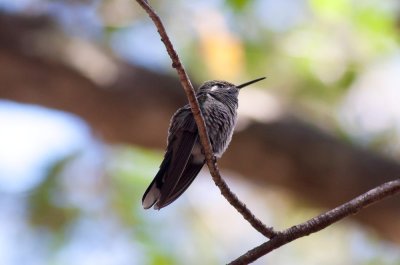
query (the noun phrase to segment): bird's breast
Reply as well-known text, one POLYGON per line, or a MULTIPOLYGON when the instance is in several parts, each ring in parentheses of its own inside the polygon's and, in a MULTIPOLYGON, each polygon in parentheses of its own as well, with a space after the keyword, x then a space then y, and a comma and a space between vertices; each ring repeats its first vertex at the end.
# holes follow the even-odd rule
POLYGON ((218 157, 222 155, 227 148, 231 140, 233 132, 237 117, 236 112, 237 104, 228 105, 219 101, 210 99, 203 104, 203 112, 211 144, 212 145, 214 154, 218 157))

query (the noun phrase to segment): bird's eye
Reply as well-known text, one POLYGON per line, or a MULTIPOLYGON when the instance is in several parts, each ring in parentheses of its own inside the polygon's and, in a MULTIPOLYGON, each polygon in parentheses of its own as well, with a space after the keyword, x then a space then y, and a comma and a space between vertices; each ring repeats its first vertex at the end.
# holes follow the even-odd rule
POLYGON ((211 87, 211 91, 215 91, 215 90, 223 88, 225 86, 221 83, 216 83, 211 87))
POLYGON ((216 84, 211 87, 211 91, 214 91, 218 89, 219 88, 220 88, 218 84, 216 84))

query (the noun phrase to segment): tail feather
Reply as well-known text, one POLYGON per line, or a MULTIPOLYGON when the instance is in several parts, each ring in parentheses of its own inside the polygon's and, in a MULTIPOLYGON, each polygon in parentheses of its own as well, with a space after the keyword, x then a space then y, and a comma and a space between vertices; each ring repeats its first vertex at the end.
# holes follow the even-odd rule
POLYGON ((156 184, 155 179, 154 179, 147 189, 142 199, 142 204, 144 209, 148 209, 152 207, 159 199, 161 195, 161 192, 159 188, 157 188, 156 184))
POLYGON ((171 121, 171 125, 169 131, 167 151, 159 171, 147 189, 142 199, 143 208, 147 209, 155 205, 154 208, 159 209, 169 204, 180 196, 189 186, 200 170, 204 163, 203 160, 194 160, 193 155, 197 158, 203 154, 198 154, 200 149, 198 139, 197 127, 189 106, 185 106, 179 110, 173 117, 171 121))
POLYGON ((174 201, 183 194, 183 193, 190 185, 198 174, 202 167, 203 167, 204 163, 194 163, 193 160, 193 156, 191 156, 189 161, 177 184, 173 190, 168 193, 170 194, 164 194, 162 188, 161 191, 161 195, 159 201, 155 204, 155 209, 160 209, 168 205, 174 201))
POLYGON ((163 186, 164 176, 168 170, 171 159, 171 153, 166 151, 163 162, 161 163, 160 168, 158 172, 149 186, 146 190, 142 198, 142 205, 144 209, 148 209, 150 208, 160 199, 161 195, 161 187, 163 186))

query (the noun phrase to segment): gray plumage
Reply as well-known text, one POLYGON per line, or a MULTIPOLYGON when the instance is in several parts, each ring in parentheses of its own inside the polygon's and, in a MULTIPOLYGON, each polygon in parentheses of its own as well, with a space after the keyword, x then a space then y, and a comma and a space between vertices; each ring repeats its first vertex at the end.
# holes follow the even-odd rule
MULTIPOLYGON (((185 105, 174 114, 171 120, 168 134, 167 147, 163 161, 158 172, 144 194, 142 200, 143 208, 148 209, 154 205, 154 209, 160 209, 168 205, 178 198, 189 186, 195 178, 205 163, 205 159, 199 139, 197 127, 189 105, 185 105)), ((225 81, 207 81, 201 86, 196 94, 206 125, 210 141, 214 154, 219 158, 227 148, 231 140, 237 117, 238 99, 239 90, 243 87, 266 78, 262 77, 243 84, 238 86, 225 81)))

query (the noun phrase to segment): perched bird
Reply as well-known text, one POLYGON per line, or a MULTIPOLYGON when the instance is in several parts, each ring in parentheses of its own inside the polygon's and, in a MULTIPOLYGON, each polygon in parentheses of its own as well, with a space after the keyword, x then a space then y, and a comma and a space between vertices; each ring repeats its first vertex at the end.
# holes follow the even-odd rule
MULTIPOLYGON (((164 157, 159 170, 155 177, 143 195, 142 202, 143 208, 148 209, 154 205, 154 209, 160 209, 168 205, 177 199, 189 186, 198 174, 205 163, 205 158, 199 138, 197 126, 189 105, 185 105, 174 114, 171 120, 168 134, 167 147, 164 157)), ((224 81, 206 81, 198 90, 196 95, 202 113, 204 118, 213 152, 216 157, 220 157, 226 149, 231 140, 234 128, 237 118, 238 98, 239 90, 244 87, 266 78, 262 77, 237 86, 231 83, 224 81)))

